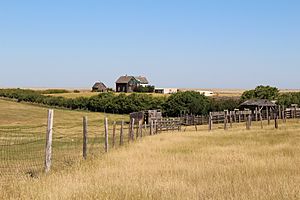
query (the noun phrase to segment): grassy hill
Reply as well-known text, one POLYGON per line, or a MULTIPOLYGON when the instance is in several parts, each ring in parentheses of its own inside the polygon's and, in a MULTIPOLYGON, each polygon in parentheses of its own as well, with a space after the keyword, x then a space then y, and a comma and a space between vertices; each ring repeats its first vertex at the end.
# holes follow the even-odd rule
MULTIPOLYGON (((159 135, 146 137, 124 147, 111 150, 108 154, 102 154, 97 157, 90 157, 85 161, 80 161, 63 167, 58 165, 49 175, 40 174, 35 177, 11 177, 5 181, 0 178, 0 196, 4 199, 173 199, 235 199, 239 200, 248 199, 300 199, 300 124, 298 120, 292 120, 285 124, 280 123, 280 129, 276 130, 271 126, 260 129, 260 125, 254 122, 251 130, 246 132, 244 124, 234 124, 233 128, 227 131, 217 128, 209 133, 206 126, 200 127, 198 132, 194 131, 192 127, 183 132, 173 132, 163 133, 159 135)), ((29 128, 39 125, 46 126, 46 108, 0 100, 0 130, 10 128, 29 128)), ((82 116, 87 115, 91 121, 91 125, 98 125, 101 129, 104 114, 63 110, 55 110, 55 125, 60 134, 71 135, 75 133, 81 134, 82 130, 81 124, 82 116)), ((127 117, 118 115, 108 115, 110 119, 121 119, 127 117)), ((63 150, 64 146, 57 145, 53 150, 58 149, 63 150)), ((26 164, 26 160, 22 160, 19 165, 26 164)), ((44 136, 44 126, 40 130, 44 136)), ((74 151, 65 151, 67 155, 74 151)), ((2 163, 7 161, 0 158, 2 163)))

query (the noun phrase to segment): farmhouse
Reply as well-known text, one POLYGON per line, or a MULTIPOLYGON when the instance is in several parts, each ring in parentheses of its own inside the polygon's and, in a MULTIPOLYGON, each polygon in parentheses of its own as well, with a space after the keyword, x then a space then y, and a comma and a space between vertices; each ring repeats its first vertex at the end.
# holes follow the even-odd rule
POLYGON ((165 94, 173 94, 178 92, 178 89, 176 88, 155 88, 154 92, 156 93, 165 94))
POLYGON ((140 76, 130 76, 126 75, 118 78, 116 82, 116 92, 133 92, 140 86, 147 86, 149 83, 146 77, 140 76))
POLYGON ((101 82, 97 82, 93 85, 92 90, 94 92, 106 92, 107 90, 107 88, 104 83, 101 82))

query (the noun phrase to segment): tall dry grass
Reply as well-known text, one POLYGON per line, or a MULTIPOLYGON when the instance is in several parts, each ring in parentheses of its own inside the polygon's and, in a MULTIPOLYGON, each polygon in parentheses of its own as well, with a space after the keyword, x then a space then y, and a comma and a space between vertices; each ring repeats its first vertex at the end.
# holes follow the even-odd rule
POLYGON ((88 160, 63 171, 54 173, 34 179, 11 180, 1 185, 0 193, 1 199, 173 199, 231 199, 242 200, 251 199, 255 200, 264 199, 276 200, 287 199, 300 199, 300 124, 297 120, 286 124, 280 124, 280 129, 276 130, 271 126, 261 130, 256 122, 250 131, 246 131, 244 125, 238 125, 227 131, 217 129, 211 132, 206 131, 208 127, 201 127, 200 131, 172 132, 144 138, 129 146, 111 151, 106 155, 95 160, 88 160))

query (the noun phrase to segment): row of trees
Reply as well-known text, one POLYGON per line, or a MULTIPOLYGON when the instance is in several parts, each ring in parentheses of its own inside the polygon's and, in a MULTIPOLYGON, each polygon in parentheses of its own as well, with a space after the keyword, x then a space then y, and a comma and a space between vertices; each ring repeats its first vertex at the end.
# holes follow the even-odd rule
POLYGON ((232 109, 237 107, 239 103, 239 99, 217 99, 209 98, 197 92, 181 92, 173 94, 169 97, 156 97, 151 95, 135 93, 128 95, 122 93, 117 95, 109 92, 100 94, 89 98, 85 97, 81 97, 72 99, 43 95, 41 91, 38 92, 33 90, 11 89, 0 89, 0 96, 17 100, 19 102, 23 101, 64 108, 86 110, 98 112, 117 113, 124 114, 144 110, 159 109, 163 110, 164 114, 170 116, 177 116, 183 113, 206 114, 210 111, 215 111, 229 108, 232 109))
POLYGON ((248 99, 262 99, 277 100, 277 104, 288 106, 295 103, 300 105, 300 93, 286 93, 280 94, 278 89, 270 86, 259 86, 253 90, 244 92, 241 98, 213 98, 207 97, 197 92, 190 91, 173 94, 168 97, 160 97, 144 94, 139 94, 135 93, 128 95, 122 93, 117 95, 114 93, 109 92, 100 94, 89 98, 83 97, 72 99, 44 95, 42 91, 15 89, 0 89, 0 97, 5 97, 17 100, 19 102, 23 101, 64 108, 73 109, 90 110, 88 111, 126 114, 133 112, 144 110, 161 109, 166 116, 178 116, 182 114, 194 114, 198 115, 207 114, 211 111, 232 110, 239 107, 240 103, 248 99))

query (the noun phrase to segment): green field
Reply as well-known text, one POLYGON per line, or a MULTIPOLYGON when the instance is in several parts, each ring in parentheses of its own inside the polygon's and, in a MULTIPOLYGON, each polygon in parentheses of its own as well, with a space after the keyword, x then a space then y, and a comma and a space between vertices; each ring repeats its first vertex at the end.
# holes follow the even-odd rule
MULTIPOLYGON (((51 173, 46 175, 41 172, 34 172, 28 176, 23 176, 19 172, 18 176, 9 175, 0 178, 0 193, 1 199, 173 199, 256 199, 300 199, 300 120, 290 120, 286 124, 280 123, 280 128, 276 130, 265 123, 263 131, 258 123, 254 122, 250 131, 245 130, 245 124, 234 124, 232 129, 224 131, 221 124, 209 133, 206 126, 201 126, 197 133, 192 126, 184 132, 168 132, 153 136, 145 137, 121 148, 111 149, 108 154, 103 154, 103 120, 106 115, 111 120, 127 119, 127 116, 64 110, 55 109, 54 114, 54 134, 53 161, 54 167, 51 173), (81 153, 82 117, 88 115, 91 134, 95 134, 95 147, 91 146, 99 156, 90 156, 88 160, 82 162, 81 153)), ((7 144, 10 140, 20 142, 25 140, 38 142, 34 145, 27 144, 16 151, 7 151, 7 146, 0 146, 2 152, 6 151, 10 154, 0 156, 0 166, 8 166, 13 170, 22 169, 27 166, 32 168, 36 164, 35 170, 43 167, 43 150, 46 125, 47 108, 9 101, 0 100, 0 126, 1 142, 7 144), (33 152, 26 158, 26 152, 33 152)))

